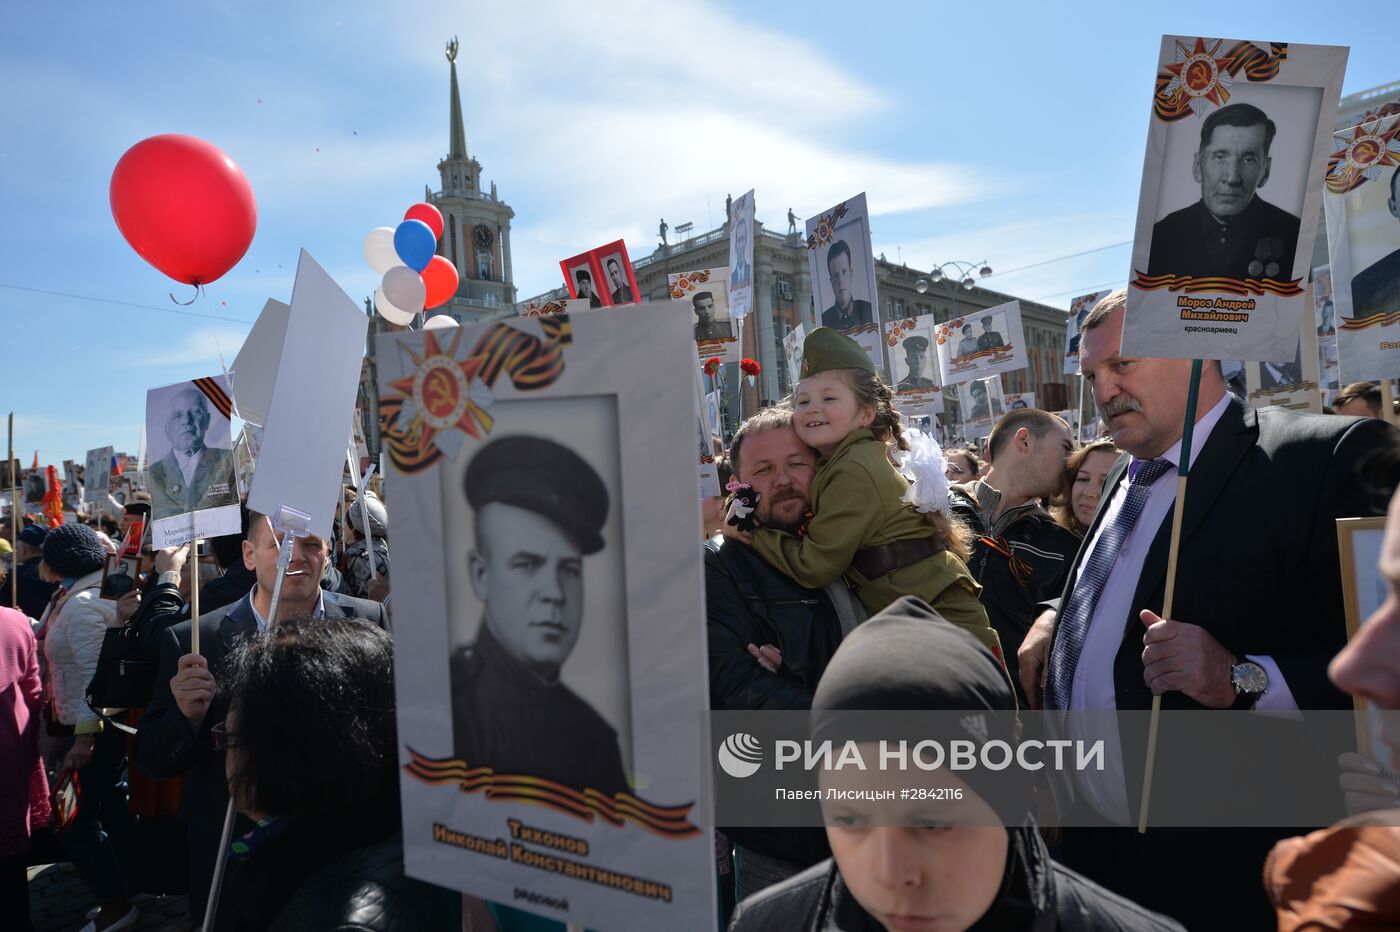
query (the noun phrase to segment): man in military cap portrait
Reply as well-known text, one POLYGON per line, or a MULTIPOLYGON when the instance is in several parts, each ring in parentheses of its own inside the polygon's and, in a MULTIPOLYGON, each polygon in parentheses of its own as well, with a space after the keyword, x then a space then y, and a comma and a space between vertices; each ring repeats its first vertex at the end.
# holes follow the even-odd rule
POLYGON ((1270 149, 1277 127, 1260 108, 1239 102, 1213 111, 1202 123, 1199 147, 1192 160, 1193 179, 1200 185, 1200 200, 1165 216, 1153 226, 1148 276, 1167 274, 1206 277, 1287 279, 1291 277, 1299 231, 1299 218, 1259 197, 1257 191, 1269 180, 1271 165, 1270 149))
POLYGON ((994 329, 992 315, 986 315, 981 318, 982 333, 977 337, 977 346, 978 350, 998 349, 1007 345, 1005 340, 1001 333, 994 329))
POLYGON ((897 385, 897 391, 913 391, 931 389, 935 387, 935 383, 923 375, 928 356, 929 340, 925 336, 914 335, 903 340, 902 345, 904 349, 907 374, 897 385))
POLYGON ((694 334, 696 342, 726 339, 734 339, 731 322, 714 319, 715 300, 713 294, 708 291, 699 291, 692 296, 692 304, 696 319, 694 334))
POLYGON ((590 704, 561 681, 561 671, 577 643, 584 617, 583 560, 606 547, 601 532, 609 511, 609 492, 595 469, 571 449, 546 438, 522 435, 501 438, 484 445, 468 466, 463 486, 474 515, 474 544, 467 558, 471 588, 484 607, 475 643, 454 649, 450 663, 453 712, 454 754, 470 767, 489 766, 496 775, 540 777, 579 790, 592 789, 611 795, 628 789, 616 730, 590 704))

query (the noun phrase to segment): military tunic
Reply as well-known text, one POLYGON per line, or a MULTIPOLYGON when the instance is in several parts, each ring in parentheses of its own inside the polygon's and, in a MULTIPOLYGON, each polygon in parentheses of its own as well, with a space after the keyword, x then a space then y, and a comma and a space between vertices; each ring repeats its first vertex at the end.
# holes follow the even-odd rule
POLYGON ((1242 212, 1222 223, 1213 216, 1201 201, 1170 214, 1154 225, 1148 272, 1151 276, 1169 274, 1240 279, 1266 277, 1281 281, 1291 279, 1299 231, 1299 219, 1256 195, 1242 212))
POLYGON ((813 515, 802 538, 771 528, 758 528, 751 541, 763 558, 804 587, 819 588, 845 575, 870 615, 875 614, 905 594, 924 599, 950 621, 971 632, 1000 655, 1000 643, 979 600, 980 588, 960 559, 947 550, 905 566, 877 579, 868 579, 850 566, 856 551, 896 541, 929 538, 936 533, 925 517, 900 499, 909 485, 886 458, 886 445, 868 429, 858 429, 846 437, 830 457, 820 460, 810 488, 813 515))
POLYGON ((475 645, 456 649, 450 663, 453 714, 454 754, 471 766, 489 766, 498 775, 541 777, 580 791, 591 788, 610 795, 628 790, 616 732, 590 705, 556 678, 550 682, 512 657, 492 636, 483 620, 475 645))
MULTIPOLYGON (((369 599, 368 587, 371 579, 369 549, 365 540, 361 539, 354 542, 345 548, 345 580, 352 596, 369 599)), ((389 574, 389 553, 386 538, 375 536, 373 550, 375 570, 379 579, 387 581, 389 574)))

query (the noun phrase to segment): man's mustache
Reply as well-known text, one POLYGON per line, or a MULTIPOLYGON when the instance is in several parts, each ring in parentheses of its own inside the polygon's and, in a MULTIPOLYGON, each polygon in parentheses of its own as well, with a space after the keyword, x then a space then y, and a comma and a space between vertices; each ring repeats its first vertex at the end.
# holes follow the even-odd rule
POLYGON ((1126 395, 1120 395, 1100 407, 1105 418, 1128 412, 1142 412, 1142 406, 1136 399, 1126 395))

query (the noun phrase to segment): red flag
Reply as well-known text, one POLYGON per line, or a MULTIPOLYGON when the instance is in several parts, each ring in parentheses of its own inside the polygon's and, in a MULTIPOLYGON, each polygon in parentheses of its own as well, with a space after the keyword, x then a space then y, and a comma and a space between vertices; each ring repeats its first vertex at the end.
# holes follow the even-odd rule
POLYGON ((57 467, 50 465, 46 468, 47 474, 47 490, 42 500, 43 508, 43 514, 50 527, 59 527, 63 522, 62 499, 62 488, 59 482, 57 467))
POLYGON ((31 467, 31 470, 37 471, 40 467, 38 453, 36 449, 31 467))
POLYGON ((114 453, 112 459, 112 474, 115 476, 123 476, 122 457, 114 453))

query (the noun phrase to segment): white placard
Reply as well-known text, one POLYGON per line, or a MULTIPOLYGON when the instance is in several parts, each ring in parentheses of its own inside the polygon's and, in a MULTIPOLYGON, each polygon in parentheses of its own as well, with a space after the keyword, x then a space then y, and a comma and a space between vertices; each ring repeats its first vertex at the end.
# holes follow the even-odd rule
POLYGON ((417 619, 394 630, 405 869, 414 877, 580 926, 621 930, 700 929, 714 923, 713 837, 709 830, 708 698, 702 569, 695 557, 701 522, 693 499, 696 405, 689 302, 671 301, 595 314, 463 325, 451 340, 414 332, 378 336, 380 387, 395 520, 415 530, 396 543, 395 596, 397 617, 417 619), (550 686, 532 686, 538 669, 550 686))
POLYGON ((731 204, 729 219, 728 289, 727 304, 736 320, 740 320, 753 309, 753 273, 755 222, 755 200, 754 191, 750 190, 731 204))
POLYGON ((784 359, 790 385, 790 391, 794 391, 801 377, 800 372, 804 344, 807 330, 805 324, 798 323, 783 339, 784 359))
POLYGON ((959 386, 959 399, 963 421, 963 434, 966 439, 976 439, 987 436, 996 422, 1003 414, 1005 409, 1000 376, 963 382, 959 386))
POLYGON ((1305 284, 1313 249, 1324 168, 1347 57, 1345 47, 1226 40, 1167 35, 1161 41, 1136 226, 1122 346, 1125 355, 1183 358, 1270 360, 1292 355, 1308 299, 1305 284))
POLYGON ((1067 375, 1077 375, 1080 370, 1079 361, 1082 326, 1088 315, 1097 304, 1112 292, 1105 290, 1076 297, 1072 300, 1066 323, 1066 342, 1063 360, 1063 373, 1067 375))
POLYGON ((809 267, 820 325, 836 329, 857 341, 868 354, 879 372, 886 372, 877 314, 878 300, 874 261, 865 193, 861 193, 808 220, 806 226, 809 267))
POLYGON ((240 533, 241 525, 238 484, 231 435, 232 400, 225 377, 219 375, 153 388, 147 391, 146 422, 150 462, 146 472, 152 507, 152 546, 157 549, 180 546, 194 539, 240 533))
POLYGON ((1329 161, 1324 202, 1326 209, 1340 383, 1400 378, 1400 114, 1358 125, 1334 136, 1335 152, 1329 161))
POLYGON ((268 409, 282 354, 290 310, 289 306, 269 298, 235 358, 230 374, 234 396, 236 412, 241 419, 260 426, 266 423, 268 409))
POLYGON ((87 451, 85 464, 83 503, 104 503, 110 489, 111 470, 114 451, 113 446, 106 446, 87 451))
POLYGON ((741 315, 734 314, 729 303, 731 294, 725 283, 729 276, 729 269, 723 267, 668 274, 668 285, 672 300, 685 303, 691 311, 692 334, 698 360, 702 362, 716 356, 724 363, 738 363, 743 358, 740 327, 741 315))
POLYGON ((947 386, 1024 368, 1028 363, 1019 302, 1013 301, 938 324, 935 339, 943 384, 947 386))
POLYGON ((368 318, 305 250, 301 250, 286 332, 247 507, 271 516, 283 503, 311 515, 310 533, 330 539, 363 358, 368 318))

